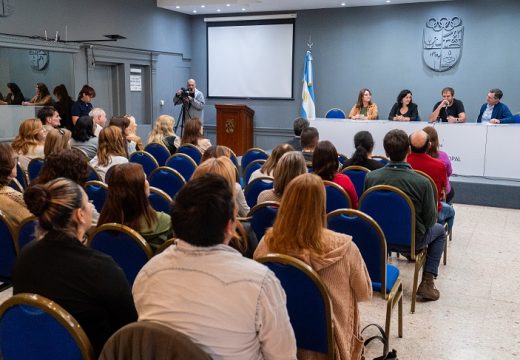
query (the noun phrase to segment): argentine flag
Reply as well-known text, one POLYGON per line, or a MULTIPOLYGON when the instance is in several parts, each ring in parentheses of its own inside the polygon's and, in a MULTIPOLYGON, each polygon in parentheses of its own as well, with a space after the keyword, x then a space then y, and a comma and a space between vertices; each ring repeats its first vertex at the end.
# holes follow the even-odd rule
POLYGON ((305 56, 304 65, 303 83, 302 96, 302 100, 301 117, 310 120, 314 120, 316 116, 315 113, 315 105, 314 98, 313 81, 312 58, 311 51, 307 51, 305 56))

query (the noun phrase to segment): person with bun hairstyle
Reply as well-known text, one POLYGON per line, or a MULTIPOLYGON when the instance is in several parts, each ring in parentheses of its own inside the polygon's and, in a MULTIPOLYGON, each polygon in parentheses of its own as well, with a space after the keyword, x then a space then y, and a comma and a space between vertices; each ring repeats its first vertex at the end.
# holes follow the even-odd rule
POLYGON ((97 357, 104 344, 113 333, 125 325, 138 319, 128 282, 122 270, 111 257, 91 248, 84 246, 86 231, 90 228, 92 210, 86 194, 80 186, 69 179, 59 178, 45 184, 32 186, 25 191, 24 199, 30 211, 38 217, 37 237, 38 241, 33 241, 25 247, 16 261, 13 270, 13 294, 26 293, 35 293, 50 299, 60 305, 78 321, 90 340, 97 357))
POLYGON ((380 168, 384 166, 383 164, 378 161, 372 159, 372 153, 374 146, 374 141, 372 135, 367 131, 359 131, 354 137, 354 145, 356 149, 351 158, 344 162, 343 165, 344 168, 353 165, 362 166, 372 171, 380 168))

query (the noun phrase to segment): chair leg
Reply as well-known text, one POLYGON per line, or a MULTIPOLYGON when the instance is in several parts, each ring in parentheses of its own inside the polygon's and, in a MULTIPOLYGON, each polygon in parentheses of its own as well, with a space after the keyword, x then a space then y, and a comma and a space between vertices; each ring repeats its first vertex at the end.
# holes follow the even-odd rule
POLYGON ((418 281, 419 273, 422 267, 424 266, 426 258, 426 250, 422 250, 416 257, 414 276, 413 283, 412 295, 411 312, 412 314, 415 313, 416 297, 418 286, 418 281))
POLYGON ((446 239, 444 245, 443 260, 443 264, 446 265, 447 263, 447 254, 448 248, 447 246, 448 240, 447 240, 450 233, 450 232, 448 229, 448 225, 449 224, 445 223, 444 224, 446 239))
POLYGON ((403 289, 402 282, 399 286, 399 290, 398 311, 398 335, 401 339, 403 336, 403 289))

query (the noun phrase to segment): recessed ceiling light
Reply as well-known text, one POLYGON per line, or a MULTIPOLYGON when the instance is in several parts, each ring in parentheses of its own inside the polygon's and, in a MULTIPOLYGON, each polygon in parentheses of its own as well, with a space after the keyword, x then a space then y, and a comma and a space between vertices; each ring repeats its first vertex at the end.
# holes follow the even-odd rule
POLYGON ((231 6, 229 5, 231 4, 226 4, 227 7, 231 6))
POLYGON ((246 9, 244 8, 242 8, 242 11, 246 11, 246 9))
POLYGON ((175 8, 178 9, 181 7, 177 5, 175 8))
POLYGON ((193 13, 197 13, 197 10, 193 10, 193 13))
POLYGON ((386 0, 386 3, 391 3, 391 0, 386 0))
POLYGON ((221 9, 217 9, 217 12, 221 12, 221 9))
POLYGON ((341 6, 346 6, 346 4, 347 3, 343 2, 342 1, 341 6))
POLYGON ((201 8, 205 8, 205 5, 201 5, 201 8))

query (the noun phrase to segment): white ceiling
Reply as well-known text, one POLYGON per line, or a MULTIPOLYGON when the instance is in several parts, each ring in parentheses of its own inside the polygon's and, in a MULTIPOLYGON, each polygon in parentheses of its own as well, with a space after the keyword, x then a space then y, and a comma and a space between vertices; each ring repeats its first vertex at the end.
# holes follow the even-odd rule
POLYGON ((443 1, 452 1, 450 0, 157 0, 157 6, 163 8, 170 10, 192 15, 243 13, 248 13, 280 11, 291 11, 309 9, 334 8, 348 7, 371 6, 383 5, 387 6, 395 4, 428 2, 443 1))

